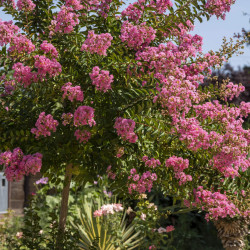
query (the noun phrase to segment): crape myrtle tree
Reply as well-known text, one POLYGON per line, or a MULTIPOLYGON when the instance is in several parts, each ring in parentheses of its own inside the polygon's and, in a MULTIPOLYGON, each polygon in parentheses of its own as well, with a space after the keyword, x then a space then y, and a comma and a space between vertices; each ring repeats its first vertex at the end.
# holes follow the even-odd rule
MULTIPOLYGON (((120 0, 93 1, 77 0, 56 1, 50 0, 0 0, 3 11, 11 15, 14 21, 0 23, 1 66, 0 147, 1 151, 0 162, 9 181, 18 181, 25 175, 34 174, 40 171, 56 183, 62 181, 57 177, 61 173, 65 173, 65 179, 60 212, 59 235, 63 235, 66 219, 69 189, 72 176, 80 185, 87 181, 93 181, 97 175, 108 174, 113 190, 121 196, 139 199, 156 187, 166 196, 172 196, 176 207, 183 210, 199 209, 207 212, 207 219, 218 220, 222 218, 248 218, 247 203, 247 170, 249 166, 248 152, 249 148, 249 131, 242 127, 244 117, 248 116, 250 109, 249 103, 242 102, 239 106, 229 106, 227 101, 244 91, 244 87, 229 83, 218 88, 210 87, 203 89, 199 86, 205 78, 210 76, 212 67, 220 67, 244 42, 239 40, 216 52, 202 53, 202 36, 189 34, 196 20, 210 19, 212 15, 223 19, 235 0, 155 0, 141 0, 127 6, 120 0)), ((155 228, 148 222, 151 217, 147 213, 152 207, 147 200, 141 200, 137 216, 147 227, 150 232, 155 228)), ((100 216, 106 213, 101 210, 94 214, 100 216)))

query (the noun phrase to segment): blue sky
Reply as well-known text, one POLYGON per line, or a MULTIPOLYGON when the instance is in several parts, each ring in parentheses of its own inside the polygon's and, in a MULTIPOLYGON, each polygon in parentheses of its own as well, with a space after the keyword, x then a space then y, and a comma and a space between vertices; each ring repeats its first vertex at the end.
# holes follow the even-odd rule
MULTIPOLYGON (((250 30, 250 22, 249 24, 250 14, 250 0, 236 0, 236 3, 232 6, 230 14, 228 12, 225 20, 218 20, 215 16, 207 22, 206 20, 202 23, 198 23, 200 22, 195 23, 195 28, 193 33, 203 36, 203 43, 204 41, 203 48, 204 52, 211 50, 218 50, 222 44, 222 40, 224 36, 228 38, 232 37, 234 33, 238 33, 241 32, 242 28, 247 28, 245 29, 250 30), (243 13, 248 11, 249 16, 244 16, 243 13)), ((245 65, 250 66, 250 46, 244 48, 244 55, 234 56, 229 60, 230 64, 236 68, 240 66, 241 68, 245 65)), ((10 16, 5 15, 0 9, 0 18, 3 20, 11 20, 10 16)), ((136 0, 132 0, 128 2, 133 2, 136 0)))
MULTIPOLYGON (((204 21, 203 23, 198 23, 200 22, 195 23, 195 28, 193 33, 195 33, 203 37, 203 48, 204 52, 211 50, 218 50, 222 44, 222 40, 224 36, 228 38, 232 37, 234 33, 240 33, 243 27, 247 30, 250 30, 250 22, 249 24, 250 14, 250 0, 236 0, 236 3, 231 7, 231 11, 227 14, 225 20, 218 20, 214 17, 208 21, 204 21), (244 16, 242 12, 248 12, 249 16, 244 16)), ((250 46, 246 46, 244 50, 244 54, 242 55, 232 57, 229 62, 236 68, 239 66, 243 66, 245 65, 250 66, 250 46)))

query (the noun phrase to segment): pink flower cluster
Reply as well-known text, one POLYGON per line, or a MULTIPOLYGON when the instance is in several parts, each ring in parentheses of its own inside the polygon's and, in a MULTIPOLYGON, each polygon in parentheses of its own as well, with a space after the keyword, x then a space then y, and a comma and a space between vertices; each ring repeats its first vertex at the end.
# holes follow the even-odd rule
MULTIPOLYGON (((190 109, 193 103, 197 103, 198 102, 200 98, 197 92, 196 87, 191 81, 187 80, 181 80, 177 79, 170 75, 169 79, 165 78, 162 78, 161 82, 163 85, 157 97, 158 101, 160 102, 162 107, 166 109, 166 111, 172 118, 175 123, 180 117, 181 116, 187 113, 190 109)), ((160 74, 156 74, 156 78, 158 75, 160 74)))
POLYGON ((79 22, 78 16, 75 12, 74 14, 74 9, 70 7, 62 6, 60 10, 57 15, 57 16, 55 20, 52 20, 52 23, 51 28, 52 30, 54 26, 54 31, 51 32, 51 34, 54 32, 59 32, 67 34, 72 32, 74 28, 79 22))
POLYGON ((100 55, 106 56, 107 54, 107 49, 111 46, 111 42, 113 39, 113 37, 108 33, 103 33, 99 35, 95 34, 93 30, 88 32, 88 37, 83 44, 81 48, 81 51, 86 51, 92 53, 90 54, 96 53, 100 55))
POLYGON ((124 139, 122 140, 127 140, 131 143, 135 143, 136 142, 138 138, 137 136, 134 132, 135 127, 135 123, 133 120, 129 119, 125 119, 121 117, 117 117, 115 123, 114 127, 117 131, 117 134, 121 136, 124 139))
POLYGON ((103 0, 101 1, 100 1, 96 8, 98 12, 98 14, 105 18, 109 17, 108 16, 108 14, 110 7, 110 6, 112 2, 112 0, 103 0))
POLYGON ((28 12, 30 12, 34 10, 36 6, 32 1, 33 0, 18 0, 17 2, 17 6, 19 11, 28 12))
POLYGON ((45 39, 42 44, 40 46, 41 50, 46 54, 48 54, 53 58, 58 58, 58 53, 55 47, 50 43, 48 43, 45 39))
POLYGON ((51 77, 57 76, 62 71, 60 63, 55 59, 50 59, 45 56, 34 55, 35 62, 34 66, 38 69, 38 75, 40 76, 41 80, 44 79, 44 78, 47 74, 51 77))
POLYGON ((158 248, 154 245, 150 245, 152 246, 149 246, 149 250, 156 250, 158 248))
POLYGON ((83 96, 83 91, 82 93, 81 88, 82 87, 78 86, 73 87, 71 82, 70 82, 66 83, 66 84, 62 86, 61 90, 64 91, 63 98, 64 100, 67 97, 72 103, 74 100, 82 102, 84 97, 83 96))
POLYGON ((223 90, 225 99, 226 101, 228 97, 230 101, 231 100, 235 97, 237 97, 241 94, 240 93, 245 91, 245 87, 241 85, 241 86, 237 84, 232 84, 234 83, 230 82, 226 85, 227 88, 224 92, 223 90))
POLYGON ((157 229, 154 229, 154 231, 156 231, 161 234, 162 233, 167 233, 175 230, 174 226, 170 225, 172 226, 168 226, 165 228, 161 227, 157 229))
POLYGON ((154 40, 156 36, 156 32, 152 27, 148 27, 145 23, 143 23, 139 25, 134 25, 131 23, 127 21, 125 21, 122 25, 120 38, 122 42, 126 42, 127 46, 136 50, 142 49, 147 46, 154 40))
POLYGON ((35 72, 31 72, 31 68, 29 66, 25 66, 21 63, 15 63, 12 68, 14 70, 14 74, 13 74, 15 81, 16 81, 21 84, 24 85, 25 88, 29 86, 32 82, 37 82, 37 74, 35 72))
POLYGON ((69 125, 73 117, 73 114, 71 113, 66 113, 68 114, 64 113, 62 115, 63 122, 62 123, 65 127, 68 123, 69 125))
POLYGON ((74 7, 72 8, 76 10, 80 10, 84 9, 84 6, 82 5, 80 0, 66 0, 65 6, 67 7, 71 7, 69 6, 74 7))
POLYGON ((244 101, 240 103, 240 107, 238 108, 240 108, 241 116, 243 117, 247 117, 250 113, 250 102, 245 103, 244 101))
POLYGON ((9 95, 13 94, 14 91, 16 87, 16 84, 14 80, 10 80, 12 81, 5 81, 4 84, 4 93, 5 95, 9 95))
POLYGON ((147 9, 147 7, 152 9, 153 8, 155 10, 150 10, 156 13, 154 14, 163 14, 167 9, 173 5, 171 1, 169 0, 157 0, 155 1, 153 0, 148 4, 147 5, 145 0, 139 0, 139 1, 129 5, 126 9, 121 12, 123 13, 121 13, 123 17, 127 17, 128 19, 133 21, 138 22, 139 20, 142 16, 146 6, 147 9))
POLYGON ((111 171, 111 167, 112 169, 111 165, 109 166, 108 167, 106 171, 107 175, 108 173, 108 178, 113 179, 111 180, 115 180, 116 176, 116 174, 115 173, 111 171))
POLYGON ((83 9, 89 11, 93 10, 98 12, 97 13, 105 18, 107 18, 110 7, 112 0, 104 0, 100 1, 96 0, 90 0, 86 1, 80 0, 64 0, 66 1, 65 6, 70 7, 70 6, 73 7, 74 10, 81 10, 83 9))
POLYGON ((1 21, 0 19, 0 46, 2 46, 6 45, 11 42, 13 37, 16 36, 19 30, 19 29, 15 24, 14 26, 12 21, 5 22, 7 21, 1 21))
POLYGON ((56 132, 56 128, 58 125, 59 124, 57 120, 54 120, 52 115, 48 114, 46 117, 45 112, 42 112, 39 116, 38 121, 37 119, 35 126, 37 127, 31 129, 31 133, 35 134, 37 139, 38 138, 41 136, 42 136, 46 137, 51 135, 51 131, 56 132))
POLYGON ((168 159, 167 159, 165 163, 166 167, 173 167, 173 169, 175 173, 175 178, 178 179, 179 179, 179 185, 183 185, 184 184, 188 181, 192 181, 192 176, 190 175, 186 175, 183 171, 188 168, 189 164, 189 163, 188 159, 184 159, 181 157, 180 157, 173 156, 168 159))
POLYGON ((192 117, 194 118, 180 119, 180 120, 177 126, 177 130, 180 135, 180 140, 185 142, 187 144, 188 148, 194 151, 196 151, 201 148, 203 149, 207 149, 210 147, 209 138, 209 133, 201 127, 199 122, 196 118, 192 117))
POLYGON ((4 165, 5 169, 5 174, 8 181, 12 181, 14 180, 18 181, 22 179, 24 175, 35 174, 40 171, 42 164, 42 156, 40 153, 36 153, 32 155, 24 155, 21 149, 19 148, 15 148, 12 153, 10 150, 0 154, 0 165, 4 165))
MULTIPOLYGON (((222 112, 214 112, 216 118, 219 117, 218 121, 220 121, 224 131, 220 133, 213 131, 209 133, 201 127, 199 121, 195 118, 180 119, 179 123, 176 127, 179 134, 180 140, 185 142, 188 148, 194 151, 199 149, 210 150, 213 156, 213 158, 210 162, 216 169, 226 177, 230 176, 233 178, 239 175, 238 170, 241 168, 242 171, 246 171, 250 165, 249 160, 246 153, 250 140, 249 131, 242 128, 243 120, 236 120, 231 116, 230 116, 230 112, 234 114, 233 110, 222 110, 222 112), (226 115, 229 115, 229 120, 227 120, 226 115), (222 115, 223 119, 219 120, 222 115)), ((205 111, 202 114, 202 108, 207 107, 212 108, 216 107, 215 105, 211 104, 202 107, 198 106, 196 110, 200 115, 206 117, 210 113, 205 111)), ((240 114, 240 111, 238 110, 235 114, 240 114)), ((214 115, 208 116, 213 119, 214 115)))
POLYGON ((154 158, 149 159, 148 156, 147 157, 146 155, 142 157, 143 162, 144 161, 146 166, 154 168, 161 165, 161 163, 158 159, 154 159, 154 158))
POLYGON ((0 8, 2 5, 10 7, 8 6, 12 6, 12 8, 14 8, 15 10, 16 6, 15 0, 0 0, 0 8))
POLYGON ((79 130, 79 129, 75 131, 74 135, 75 135, 77 140, 81 143, 87 143, 88 141, 91 137, 91 133, 89 131, 85 130, 79 130))
POLYGON ((79 106, 76 110, 74 114, 74 124, 77 128, 77 126, 89 125, 91 127, 96 124, 95 120, 94 119, 94 109, 92 107, 86 106, 79 106))
POLYGON ((157 175, 148 171, 147 171, 140 176, 140 175, 136 173, 136 169, 131 169, 130 172, 130 176, 128 176, 128 180, 130 180, 134 183, 130 183, 128 189, 128 190, 130 194, 134 191, 135 191, 141 194, 147 192, 145 191, 151 192, 151 190, 153 186, 153 182, 157 180, 157 175))
POLYGON ((201 206, 203 210, 205 210, 209 213, 206 215, 206 219, 209 220, 209 218, 216 220, 219 218, 225 218, 228 216, 232 218, 240 214, 239 210, 232 202, 228 200, 227 196, 218 192, 213 192, 206 190, 204 190, 202 186, 200 186, 196 189, 198 190, 194 190, 195 199, 195 203, 191 205, 197 206, 201 206))
POLYGON ((145 7, 141 4, 139 3, 144 3, 145 0, 140 0, 139 2, 135 2, 135 3, 129 5, 126 9, 122 11, 121 15, 124 17, 128 17, 129 20, 133 21, 138 22, 139 20, 142 16, 144 8, 145 7), (135 5, 139 5, 140 7, 140 9, 135 6, 135 5))
MULTIPOLYGON (((226 177, 230 176, 233 178, 239 175, 238 170, 246 171, 249 166, 249 159, 247 159, 246 151, 250 141, 249 131, 242 128, 243 119, 236 119, 239 117, 247 117, 250 111, 250 106, 243 102, 239 108, 220 105, 218 101, 213 101, 213 103, 209 102, 200 105, 194 106, 196 113, 201 120, 207 119, 207 118, 220 124, 221 126, 221 132, 219 133, 212 131, 209 133, 202 129, 197 120, 193 119, 198 127, 196 129, 197 133, 195 137, 190 137, 190 128, 188 127, 181 131, 181 138, 185 137, 186 139, 190 139, 190 141, 187 140, 188 147, 200 143, 200 139, 196 139, 202 137, 205 147, 202 149, 209 149, 213 154, 213 159, 209 162, 222 173, 226 177), (192 140, 192 145, 190 144, 192 140)), ((181 121, 182 125, 183 121, 181 121)))
POLYGON ((213 120, 215 120, 225 125, 225 126, 235 122, 238 117, 243 118, 241 117, 246 117, 249 115, 250 111, 250 104, 248 103, 242 102, 239 107, 230 107, 222 105, 216 100, 212 101, 214 102, 207 102, 201 105, 197 105, 193 106, 199 118, 205 119, 209 118, 213 120))
POLYGON ((94 215, 94 217, 99 217, 103 215, 114 214, 116 212, 118 212, 123 211, 124 207, 123 209, 122 204, 116 204, 112 203, 112 204, 103 205, 99 210, 97 210, 93 213, 94 215))
POLYGON ((178 46, 171 42, 167 42, 166 44, 161 44, 157 47, 146 47, 141 51, 136 52, 136 60, 140 61, 147 62, 149 69, 154 71, 156 73, 172 73, 168 75, 177 76, 181 76, 182 79, 186 75, 185 70, 178 66, 184 63, 189 56, 194 56, 197 50, 193 43, 196 42, 196 39, 189 39, 189 43, 184 42, 178 46))
POLYGON ((25 52, 29 54, 33 52, 35 50, 35 46, 26 36, 22 35, 19 34, 19 35, 13 37, 11 41, 10 48, 9 46, 8 52, 9 52, 11 56, 16 56, 23 52, 25 52))
POLYGON ((110 89, 111 89, 111 84, 113 81, 113 75, 109 75, 109 71, 101 70, 100 72, 100 68, 97 66, 95 66, 92 71, 93 72, 89 74, 92 81, 92 84, 95 85, 97 90, 105 92, 110 89))
POLYGON ((38 184, 36 185, 41 184, 47 184, 48 182, 48 177, 42 177, 42 178, 38 180, 34 183, 38 184))
POLYGON ((170 1, 172 0, 151 0, 150 5, 149 3, 148 7, 155 8, 158 14, 163 14, 168 8, 173 6, 172 2, 170 1))
POLYGON ((206 7, 210 13, 210 14, 214 15, 212 14, 216 15, 217 18, 222 17, 220 18, 225 19, 225 13, 230 11, 231 7, 231 5, 235 3, 236 0, 207 0, 206 7))

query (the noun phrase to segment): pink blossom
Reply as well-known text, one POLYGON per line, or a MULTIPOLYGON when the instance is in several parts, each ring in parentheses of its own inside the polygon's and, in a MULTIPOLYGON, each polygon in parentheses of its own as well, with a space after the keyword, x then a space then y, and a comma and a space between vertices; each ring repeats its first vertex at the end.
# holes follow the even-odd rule
POLYGON ((30 173, 34 175, 38 172, 40 172, 40 171, 42 164, 42 154, 38 153, 36 153, 36 154, 24 156, 21 163, 20 162, 20 166, 24 165, 24 168, 26 173, 30 173))
POLYGON ((163 14, 167 9, 173 5, 171 1, 169 0, 162 0, 150 1, 147 5, 145 0, 139 0, 139 1, 129 5, 126 9, 121 12, 123 13, 121 13, 123 17, 127 17, 128 19, 133 21, 138 22, 141 17, 142 17, 145 7, 149 7, 154 14, 163 14))
POLYGON ((31 155, 24 155, 21 149, 20 148, 16 148, 12 151, 14 152, 8 151, 4 152, 0 154, 0 165, 4 165, 5 169, 5 174, 8 181, 12 181, 14 180, 18 181, 22 179, 24 175, 35 174, 40 171, 42 164, 42 154, 38 153, 31 155))
POLYGON ((35 182, 37 185, 40 184, 47 184, 48 182, 48 177, 44 177, 40 179, 35 182))
POLYGON ((149 245, 149 250, 156 250, 157 249, 155 245, 151 245, 150 247, 149 245))
POLYGON ((218 192, 213 192, 206 190, 204 190, 202 186, 199 186, 194 192, 195 198, 195 202, 196 206, 201 206, 202 209, 207 211, 208 213, 206 217, 207 219, 212 218, 216 220, 219 218, 224 218, 228 216, 232 218, 240 214, 239 210, 232 202, 228 200, 227 196, 218 192))
POLYGON ((62 71, 60 63, 55 59, 50 59, 45 56, 41 56, 38 55, 34 56, 35 62, 34 66, 38 69, 38 75, 39 75, 41 80, 43 80, 46 76, 48 73, 49 77, 52 77, 57 76, 62 71))
POLYGON ((141 194, 147 192, 145 191, 151 192, 151 190, 153 186, 153 182, 157 180, 157 175, 148 171, 144 172, 141 176, 138 174, 136 174, 136 170, 135 169, 131 169, 130 172, 131 173, 129 177, 128 175, 128 180, 130 180, 130 184, 128 186, 128 190, 130 194, 134 191, 139 193, 141 194))
POLYGON ((66 0, 65 6, 67 7, 71 7, 70 6, 74 8, 72 9, 79 10, 84 9, 84 6, 82 5, 80 0, 66 0))
POLYGON ((35 134, 37 139, 38 138, 41 136, 42 136, 46 137, 51 135, 51 131, 56 132, 56 128, 58 125, 59 124, 57 120, 54 120, 52 115, 48 114, 46 117, 45 112, 42 112, 39 116, 39 117, 35 125, 37 127, 31 129, 31 133, 35 134))
POLYGON ((183 185, 184 184, 188 181, 192 181, 192 176, 190 175, 186 175, 183 171, 183 170, 188 168, 189 163, 188 159, 184 159, 180 157, 173 156, 166 160, 166 167, 173 167, 174 172, 175 174, 175 178, 179 180, 179 185, 183 185))
POLYGON ((79 106, 76 110, 74 114, 74 124, 77 128, 77 126, 89 125, 91 127, 96 124, 95 120, 94 119, 94 109, 92 107, 86 106, 79 106))
POLYGON ((212 14, 216 15, 217 18, 222 17, 220 18, 225 19, 225 13, 230 11, 231 7, 231 5, 235 3, 236 0, 207 0, 206 5, 206 7, 210 13, 210 14, 214 15, 212 14))
POLYGON ((34 10, 36 6, 31 0, 18 0, 17 2, 17 6, 19 11, 30 12, 34 10))
POLYGON ((100 209, 95 211, 94 213, 94 217, 99 217, 103 215, 114 214, 116 212, 118 212, 123 211, 124 207, 123 209, 122 204, 116 204, 112 203, 112 204, 103 205, 100 209))
POLYGON ((106 56, 107 54, 107 49, 111 46, 111 42, 113 39, 113 37, 108 33, 103 33, 99 35, 95 34, 94 31, 89 31, 88 33, 88 37, 83 44, 81 48, 81 51, 87 51, 91 53, 91 54, 96 53, 100 55, 106 56))
POLYGON ((4 84, 4 95, 12 95, 16 87, 16 84, 14 80, 10 80, 12 81, 5 81, 4 84))
POLYGON ((89 131, 85 130, 78 130, 80 129, 76 130, 74 135, 75 135, 77 140, 81 143, 87 143, 88 141, 91 137, 91 133, 89 131))
POLYGON ((52 25, 54 28, 54 32, 59 32, 67 34, 72 32, 74 27, 79 23, 78 15, 74 13, 74 9, 70 7, 62 6, 59 12, 58 13, 56 18, 52 24, 52 25))
POLYGON ((166 227, 166 231, 167 233, 175 230, 174 226, 172 225, 166 227))
POLYGON ((52 55, 50 56, 53 58, 58 58, 58 53, 55 47, 50 43, 48 43, 45 39, 42 44, 40 46, 41 50, 46 54, 52 55))
POLYGON ((6 45, 10 43, 12 40, 17 34, 19 30, 18 26, 12 24, 14 23, 11 21, 5 22, 7 21, 1 21, 0 19, 0 46, 6 45))
POLYGON ((151 167, 154 168, 161 165, 161 162, 157 159, 153 159, 155 158, 148 159, 148 156, 143 156, 142 160, 145 162, 145 166, 151 167))
POLYGON ((165 163, 166 167, 171 167, 169 166, 173 167, 175 173, 176 172, 183 172, 183 170, 188 168, 189 162, 189 160, 188 159, 184 159, 181 157, 171 156, 173 157, 168 158, 165 163))
POLYGON ((10 46, 8 50, 9 54, 14 57, 14 56, 18 56, 20 53, 25 52, 29 54, 33 52, 35 49, 35 45, 24 35, 20 35, 20 34, 18 35, 13 37, 11 40, 10 46))
POLYGON ((82 93, 81 88, 82 87, 78 86, 73 87, 71 82, 70 82, 66 83, 66 84, 62 86, 61 90, 64 91, 63 98, 64 100, 67 96, 68 98, 71 102, 73 102, 75 98, 76 101, 78 101, 82 102, 84 97, 83 96, 83 91, 82 93))
POLYGON ((117 131, 117 134, 121 136, 124 140, 128 140, 130 143, 134 143, 136 142, 138 138, 136 134, 134 133, 135 123, 133 120, 129 119, 125 119, 121 117, 117 117, 116 120, 114 127, 117 131))
POLYGON ((95 85, 97 90, 105 92, 110 89, 111 89, 111 84, 113 81, 113 75, 109 75, 109 71, 101 70, 100 72, 100 68, 97 66, 95 66, 92 71, 93 72, 89 74, 92 81, 92 84, 95 85))
POLYGON ((245 91, 245 87, 241 85, 235 84, 234 84, 231 82, 230 82, 226 85, 226 89, 224 90, 223 91, 223 95, 225 99, 226 102, 228 97, 230 99, 228 100, 232 100, 234 97, 238 97, 240 94, 241 93, 245 91))
POLYGON ((111 165, 109 166, 108 167, 106 171, 107 175, 108 173, 108 178, 111 178, 109 179, 115 180, 116 176, 116 174, 115 173, 111 171, 111 165))
MULTIPOLYGON (((134 3, 129 5, 126 9, 122 11, 121 15, 124 17, 128 17, 129 20, 138 22, 138 20, 142 17, 144 6, 141 4, 137 2, 134 3), (140 7, 140 9, 135 6, 135 5, 139 5, 140 7)), ((145 1, 139 1, 143 3, 146 1, 144 0, 145 1)))
POLYGON ((19 83, 23 85, 24 85, 25 88, 29 86, 32 82, 37 82, 37 74, 35 72, 31 72, 31 68, 29 66, 25 66, 21 63, 15 63, 12 68, 14 70, 14 74, 13 75, 15 80, 19 83))
POLYGON ((0 0, 0 6, 4 5, 5 6, 9 6, 7 7, 12 6, 12 8, 14 8, 15 10, 16 6, 15 0, 0 0))
POLYGON ((121 30, 121 34, 120 39, 127 44, 128 47, 137 50, 144 48, 144 47, 149 45, 155 38, 156 31, 151 27, 146 26, 145 22, 139 25, 134 25, 131 23, 127 21, 125 21, 122 25, 121 30))

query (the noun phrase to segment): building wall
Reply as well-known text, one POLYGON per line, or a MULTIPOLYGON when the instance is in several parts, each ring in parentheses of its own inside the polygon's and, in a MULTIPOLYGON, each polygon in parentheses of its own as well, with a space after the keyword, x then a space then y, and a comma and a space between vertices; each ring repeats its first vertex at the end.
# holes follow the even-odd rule
POLYGON ((15 210, 16 213, 23 213, 24 203, 25 196, 24 189, 24 177, 21 181, 17 182, 9 182, 9 198, 8 205, 9 209, 14 210, 15 210))
POLYGON ((29 196, 33 194, 31 193, 36 193, 36 189, 34 185, 35 181, 41 178, 41 174, 38 173, 37 175, 33 176, 29 176, 24 178, 20 181, 16 182, 9 182, 9 190, 8 195, 9 193, 8 202, 8 208, 15 211, 17 213, 23 213, 24 206, 28 205, 29 196))

